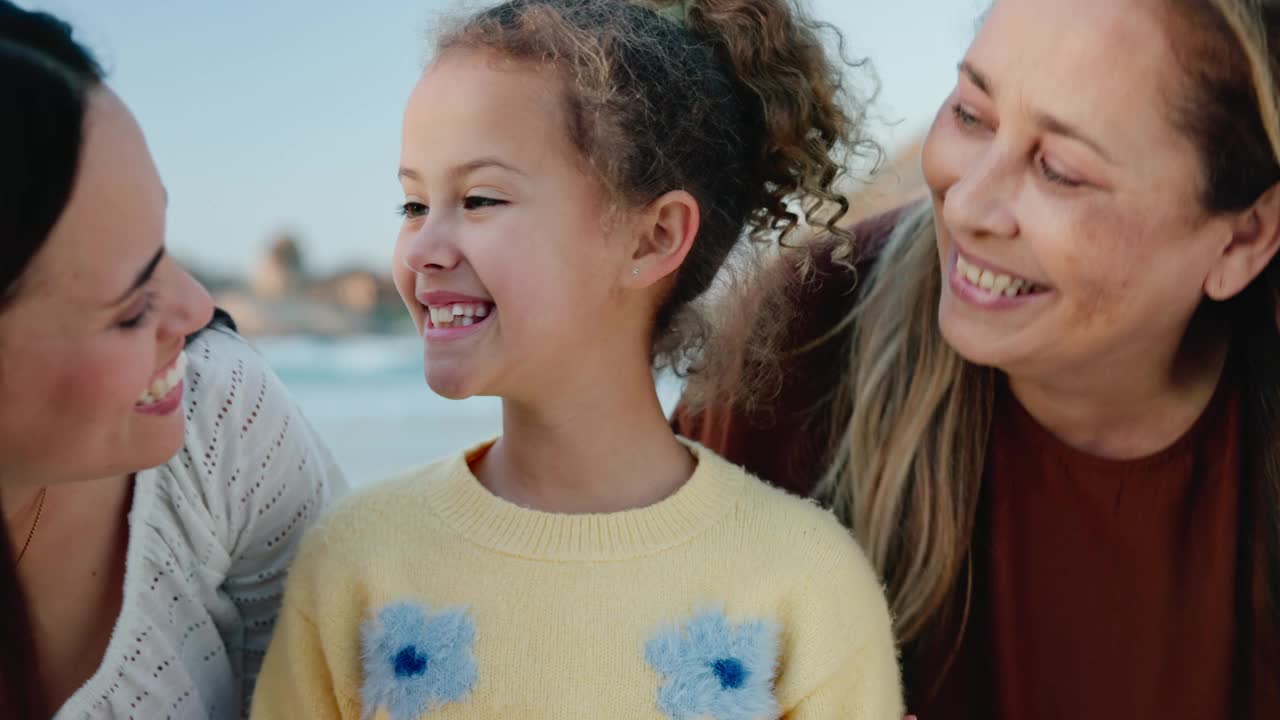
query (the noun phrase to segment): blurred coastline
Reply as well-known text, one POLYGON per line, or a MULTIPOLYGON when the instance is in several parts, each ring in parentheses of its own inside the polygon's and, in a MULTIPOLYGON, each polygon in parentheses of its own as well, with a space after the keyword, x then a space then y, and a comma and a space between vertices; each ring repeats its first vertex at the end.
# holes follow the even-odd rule
POLYGON ((300 405, 307 418, 325 440, 354 488, 403 471, 498 435, 501 429, 501 402, 495 398, 473 398, 461 401, 446 400, 432 393, 424 380, 422 342, 413 332, 397 335, 356 335, 341 337, 307 335, 251 338, 300 405))
MULTIPOLYGON (((413 332, 396 335, 363 335, 344 337, 306 336, 250 338, 292 393, 308 419, 328 445, 354 488, 358 487, 495 437, 501 433, 501 400, 489 396, 456 401, 443 398, 431 392, 424 379, 422 342, 413 332)), ((672 377, 658 377, 657 387, 664 409, 670 413, 679 397, 682 384, 672 377)))

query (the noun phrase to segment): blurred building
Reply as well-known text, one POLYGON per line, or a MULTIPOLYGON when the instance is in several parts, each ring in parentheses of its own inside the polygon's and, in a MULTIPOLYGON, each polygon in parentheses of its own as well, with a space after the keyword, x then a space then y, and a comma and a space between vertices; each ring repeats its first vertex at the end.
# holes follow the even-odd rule
POLYGON ((252 270, 247 283, 229 284, 223 281, 214 293, 215 302, 234 316, 242 332, 248 335, 307 335, 332 336, 387 333, 405 329, 409 323, 408 316, 390 278, 364 269, 352 268, 325 275, 315 275, 307 269, 303 241, 293 234, 281 233, 271 238, 264 253, 252 270))
POLYGON ((288 297, 300 291, 306 283, 306 275, 301 247, 298 239, 290 233, 278 233, 270 242, 267 252, 259 261, 252 273, 249 286, 258 297, 280 299, 288 297))

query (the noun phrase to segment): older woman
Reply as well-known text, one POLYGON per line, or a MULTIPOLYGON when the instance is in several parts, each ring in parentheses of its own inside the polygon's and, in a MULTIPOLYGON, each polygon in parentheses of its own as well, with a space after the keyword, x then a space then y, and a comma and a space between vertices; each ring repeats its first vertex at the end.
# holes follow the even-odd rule
POLYGON ((911 708, 925 718, 1280 718, 1280 642, 1280 344, 1276 283, 1280 278, 1280 4, 1271 0, 997 0, 959 67, 957 85, 934 121, 922 152, 931 202, 863 225, 854 263, 831 262, 831 245, 818 246, 820 271, 802 280, 784 267, 760 288, 734 347, 714 354, 700 409, 691 399, 677 420, 685 431, 779 484, 828 502, 848 523, 883 572, 903 642, 911 708), (777 396, 751 399, 735 393, 743 373, 780 370, 758 361, 763 346, 781 363, 777 396))
POLYGON ((298 537, 343 481, 325 450, 264 362, 224 324, 201 331, 213 314, 208 294, 164 252, 165 193, 137 124, 120 99, 101 83, 98 67, 61 22, 0 2, 0 391, 0 647, 0 717, 240 718, 271 632, 286 569, 298 537))

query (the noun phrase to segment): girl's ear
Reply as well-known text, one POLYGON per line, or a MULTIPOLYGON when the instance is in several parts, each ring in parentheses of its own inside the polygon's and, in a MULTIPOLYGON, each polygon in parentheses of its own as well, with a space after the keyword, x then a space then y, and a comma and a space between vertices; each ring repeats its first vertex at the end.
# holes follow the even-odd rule
POLYGON ((700 225, 700 208, 695 198, 685 190, 673 190, 660 196, 641 212, 637 221, 634 247, 632 251, 632 264, 626 269, 625 285, 638 288, 650 286, 674 274, 681 265, 692 247, 700 225))

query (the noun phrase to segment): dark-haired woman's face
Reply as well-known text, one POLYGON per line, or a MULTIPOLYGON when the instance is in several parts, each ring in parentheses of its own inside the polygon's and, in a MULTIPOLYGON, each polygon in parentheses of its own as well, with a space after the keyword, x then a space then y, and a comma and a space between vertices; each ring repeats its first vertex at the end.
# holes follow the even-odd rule
POLYGON ((178 378, 181 373, 184 336, 205 325, 213 311, 208 293, 163 252, 166 196, 137 122, 114 94, 102 88, 91 94, 79 167, 68 205, 19 285, 17 297, 0 316, 0 455, 6 488, 105 477, 155 466, 172 457, 182 442, 184 422, 178 378))
POLYGON ((993 9, 960 67, 957 86, 938 114, 923 150, 923 169, 933 197, 944 280, 940 308, 941 332, 966 359, 1021 375, 1070 383, 1083 375, 1098 378, 1151 356, 1173 355, 1206 291, 1221 297, 1239 291, 1250 280, 1223 264, 1240 218, 1210 215, 1200 204, 1201 169, 1196 146, 1174 126, 1171 97, 1184 91, 1182 67, 1155 0, 1000 0, 993 9))

